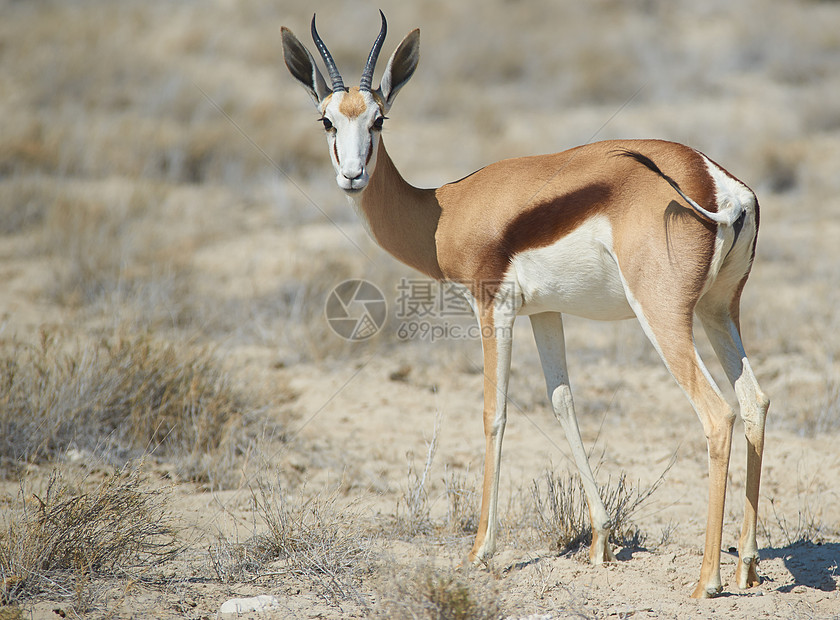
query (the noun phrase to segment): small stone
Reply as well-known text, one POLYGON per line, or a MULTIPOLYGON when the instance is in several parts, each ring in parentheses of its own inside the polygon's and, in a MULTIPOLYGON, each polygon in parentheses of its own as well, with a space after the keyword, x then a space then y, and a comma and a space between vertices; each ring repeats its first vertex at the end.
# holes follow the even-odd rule
POLYGON ((410 372, 411 374, 412 367, 408 365, 403 365, 394 371, 389 374, 389 380, 397 382, 407 382, 410 372))
POLYGON ((279 607, 279 602, 277 598, 271 595, 259 595, 255 597, 231 599, 225 602, 221 607, 219 611, 220 614, 231 614, 233 615, 247 613, 257 613, 273 609, 279 607))

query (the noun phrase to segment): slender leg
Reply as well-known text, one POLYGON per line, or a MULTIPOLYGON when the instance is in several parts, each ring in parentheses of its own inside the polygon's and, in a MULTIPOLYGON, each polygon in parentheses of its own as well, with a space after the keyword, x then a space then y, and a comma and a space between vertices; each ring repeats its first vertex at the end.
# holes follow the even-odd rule
POLYGON ((704 552, 699 581, 691 596, 695 598, 710 598, 722 590, 720 574, 720 550, 723 525, 725 497, 733 425, 735 414, 722 396, 698 354, 693 340, 691 312, 684 309, 680 311, 671 308, 652 306, 648 316, 636 302, 635 310, 640 323, 662 358, 674 378, 686 394, 702 423, 707 440, 709 464, 709 501, 704 552))
POLYGON ((739 588, 747 588, 760 584, 760 579, 757 574, 758 554, 756 539, 756 530, 766 414, 769 407, 769 400, 759 387, 743 347, 738 326, 727 310, 716 313, 708 311, 698 313, 708 336, 729 380, 735 389, 744 425, 747 444, 747 470, 745 515, 739 543, 739 559, 736 571, 736 582, 739 588))
POLYGON ((609 545, 609 517, 599 493, 582 441, 573 403, 566 363, 562 315, 558 313, 541 313, 530 317, 546 381, 548 396, 551 402, 555 416, 562 426, 581 477, 588 504, 592 529, 592 544, 590 548, 590 559, 593 564, 615 561, 615 557, 609 545))
POLYGON ((470 562, 477 564, 489 559, 495 551, 496 540, 498 492, 502 443, 506 420, 506 409, 512 341, 512 329, 515 312, 494 312, 493 307, 479 310, 479 319, 482 335, 482 343, 484 362, 484 405, 483 420, 486 443, 484 467, 484 476, 480 516, 476 539, 468 557, 470 562))

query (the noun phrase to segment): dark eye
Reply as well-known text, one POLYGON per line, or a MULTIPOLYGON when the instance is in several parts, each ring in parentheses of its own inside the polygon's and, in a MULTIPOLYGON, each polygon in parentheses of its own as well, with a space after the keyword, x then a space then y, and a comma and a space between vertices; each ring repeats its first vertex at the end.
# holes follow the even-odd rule
POLYGON ((323 123, 324 127, 325 130, 329 130, 333 129, 333 125, 331 121, 327 118, 326 117, 322 117, 318 119, 318 120, 323 123))
POLYGON ((384 120, 388 117, 380 116, 374 121, 373 125, 373 129, 378 130, 382 130, 384 122, 384 120))

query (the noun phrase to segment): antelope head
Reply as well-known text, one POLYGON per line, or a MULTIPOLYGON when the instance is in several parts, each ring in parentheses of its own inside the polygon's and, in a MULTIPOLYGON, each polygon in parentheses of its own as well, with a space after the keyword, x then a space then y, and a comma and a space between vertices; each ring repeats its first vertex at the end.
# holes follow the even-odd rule
POLYGON ((380 10, 381 28, 370 52, 358 87, 347 88, 328 49, 316 31, 314 14, 311 23, 312 37, 328 71, 330 82, 328 86, 312 55, 290 30, 283 26, 281 33, 285 63, 294 78, 306 89, 319 111, 328 142, 330 155, 339 187, 347 193, 361 192, 367 185, 375 165, 377 148, 384 121, 397 93, 413 75, 419 59, 419 29, 415 29, 405 37, 389 60, 378 88, 372 89, 374 68, 386 35, 387 26, 384 14, 380 10))

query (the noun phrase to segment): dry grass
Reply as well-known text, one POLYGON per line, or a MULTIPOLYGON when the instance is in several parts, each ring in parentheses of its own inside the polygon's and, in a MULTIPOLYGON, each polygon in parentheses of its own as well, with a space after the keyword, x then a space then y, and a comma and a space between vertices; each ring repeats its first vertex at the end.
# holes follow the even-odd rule
POLYGON ((106 576, 140 580, 148 570, 174 558, 180 551, 174 517, 168 506, 168 494, 163 490, 150 487, 138 469, 126 467, 96 484, 87 479, 69 480, 55 469, 42 491, 33 491, 25 481, 16 500, 3 515, 0 538, 0 598, 4 604, 36 596, 69 599, 81 614, 96 600, 95 580, 106 576))
POLYGON ((378 593, 374 616, 380 618, 410 618, 428 620, 494 620, 504 617, 497 589, 490 575, 476 571, 465 572, 436 568, 430 565, 421 565, 400 572, 392 571, 383 578, 383 583, 378 593))
POLYGON ((17 234, 33 229, 42 223, 50 207, 55 202, 55 190, 49 178, 41 175, 22 175, 12 177, 5 182, 0 183, 0 234, 5 235, 17 234))
MULTIPOLYGON (((774 529, 780 533, 780 540, 783 546, 790 546, 802 543, 822 543, 829 532, 818 516, 814 514, 813 508, 807 500, 801 503, 797 508, 797 513, 795 519, 788 520, 786 516, 778 511, 774 497, 769 499, 775 524, 774 529)), ((773 547, 774 538, 769 527, 764 526, 764 534, 773 547)))
POLYGON ((478 495, 479 483, 466 473, 461 473, 451 470, 447 470, 444 479, 445 492, 447 501, 447 510, 444 525, 445 529, 454 534, 476 534, 478 526, 478 495))
POLYGON ((826 515, 821 507, 823 503, 821 495, 833 492, 830 486, 827 490, 818 481, 819 476, 816 471, 803 478, 801 472, 797 482, 796 494, 788 497, 776 497, 771 495, 768 499, 769 509, 765 518, 759 521, 759 528, 770 547, 783 546, 791 546, 804 543, 821 544, 840 535, 840 521, 837 521, 834 514, 826 515))
POLYGON ((478 483, 470 477, 468 472, 461 473, 444 467, 442 499, 445 503, 446 511, 439 519, 433 513, 433 508, 438 498, 431 496, 429 489, 431 485, 434 460, 438 447, 441 418, 439 413, 435 419, 435 424, 431 440, 427 442, 425 458, 421 470, 418 470, 413 458, 409 457, 406 483, 398 499, 393 518, 393 531, 396 535, 409 539, 421 536, 453 536, 472 535, 476 533, 478 521, 478 483))
POLYGON ((432 439, 427 444, 427 450, 422 471, 416 469, 413 459, 409 459, 407 478, 407 484, 396 506, 395 519, 396 531, 402 535, 410 538, 431 533, 434 528, 431 511, 431 503, 427 486, 438 443, 438 436, 440 425, 440 415, 436 419, 432 439))
POLYGON ((243 297, 229 295, 209 298, 205 301, 214 308, 205 318, 204 329, 206 333, 218 338, 232 338, 241 343, 280 346, 294 353, 294 362, 330 359, 342 359, 371 351, 370 343, 352 343, 339 338, 330 328, 324 316, 324 307, 331 290, 342 281, 353 277, 353 268, 348 262, 329 258, 322 264, 307 264, 304 269, 294 270, 268 291, 243 297))
POLYGON ((48 300, 72 310, 84 310, 93 314, 107 314, 114 311, 135 317, 135 323, 146 328, 184 327, 194 320, 202 301, 193 291, 194 284, 190 260, 193 249, 210 233, 195 227, 187 227, 177 218, 164 218, 164 205, 171 188, 157 183, 114 183, 97 189, 75 186, 63 186, 55 190, 58 194, 44 211, 34 251, 50 259, 54 272, 44 292, 48 300), (192 236, 189 243, 161 230, 165 223, 192 236))
POLYGON ((210 568, 217 579, 223 583, 239 583, 252 581, 266 570, 267 552, 257 540, 250 539, 245 542, 219 534, 216 539, 208 548, 208 559, 210 568))
MULTIPOLYGON (((579 474, 566 472, 561 474, 549 470, 544 473, 544 485, 538 479, 532 482, 530 509, 526 508, 526 514, 531 513, 535 519, 533 525, 539 539, 554 551, 566 553, 591 543, 592 533, 584 490, 579 474)), ((637 487, 627 480, 627 474, 622 472, 615 483, 610 480, 598 489, 609 517, 610 543, 637 548, 644 544, 646 536, 632 521, 631 517, 655 492, 664 480, 666 474, 674 462, 673 458, 669 465, 655 481, 645 488, 637 487)))
POLYGON ((86 343, 67 341, 43 331, 39 343, 5 342, 0 350, 0 427, 2 431, 0 454, 6 464, 60 459, 70 450, 120 463, 146 453, 159 458, 177 458, 180 470, 191 478, 211 482, 247 447, 248 436, 242 429, 256 411, 233 387, 209 350, 161 342, 149 336, 126 336, 86 343))
POLYGON ((339 507, 337 493, 296 500, 262 483, 255 495, 256 509, 268 527, 268 532, 262 539, 262 545, 269 557, 280 561, 279 569, 284 573, 316 583, 328 598, 335 601, 346 598, 359 598, 356 588, 359 579, 371 571, 372 537, 362 531, 358 524, 360 513, 352 507, 339 507))
POLYGON ((289 495, 261 480, 252 494, 256 516, 265 524, 267 531, 253 536, 243 543, 231 541, 221 535, 210 551, 211 565, 218 578, 225 582, 230 582, 281 577, 285 580, 293 579, 311 586, 332 605, 344 600, 352 600, 363 605, 365 601, 358 588, 362 579, 372 573, 375 537, 360 526, 361 513, 353 505, 340 507, 338 491, 306 497, 302 493, 296 496, 289 495))
POLYGON ((840 381, 833 367, 837 365, 831 359, 826 365, 825 374, 811 392, 812 396, 806 402, 795 422, 795 428, 802 435, 816 437, 837 432, 840 428, 840 381))

